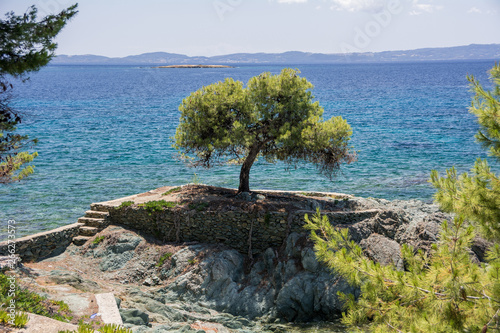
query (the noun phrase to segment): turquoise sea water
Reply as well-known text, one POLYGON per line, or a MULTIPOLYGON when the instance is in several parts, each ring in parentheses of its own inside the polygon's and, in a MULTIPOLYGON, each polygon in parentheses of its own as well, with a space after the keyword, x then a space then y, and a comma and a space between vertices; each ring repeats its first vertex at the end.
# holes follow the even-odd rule
MULTIPOLYGON (((239 168, 235 166, 206 170, 189 168, 174 158, 175 151, 171 147, 170 137, 175 133, 179 115, 178 106, 184 97, 202 86, 230 77, 246 82, 251 77, 266 71, 277 73, 286 66, 256 65, 222 69, 157 69, 133 66, 48 66, 32 76, 30 82, 16 84, 13 105, 24 113, 24 122, 19 129, 40 141, 36 148, 40 155, 35 161, 36 173, 25 181, 0 187, 0 240, 5 239, 7 219, 17 220, 17 237, 75 222, 92 203, 143 192, 162 186, 183 184, 191 181, 195 172, 202 183, 228 187, 237 187, 239 168)), ((325 118, 338 114, 347 119, 354 131, 352 143, 359 152, 358 162, 342 168, 342 172, 333 182, 317 174, 313 165, 304 164, 286 171, 283 164, 269 165, 260 160, 251 170, 251 189, 315 190, 349 193, 361 196, 391 199, 417 199, 431 201, 434 191, 427 182, 431 169, 443 170, 454 165, 461 171, 468 171, 477 157, 487 157, 473 138, 477 128, 473 116, 468 113, 471 95, 465 75, 473 74, 488 86, 487 72, 495 61, 471 62, 454 62, 336 65, 292 65, 316 86, 312 92, 325 110, 325 118)))

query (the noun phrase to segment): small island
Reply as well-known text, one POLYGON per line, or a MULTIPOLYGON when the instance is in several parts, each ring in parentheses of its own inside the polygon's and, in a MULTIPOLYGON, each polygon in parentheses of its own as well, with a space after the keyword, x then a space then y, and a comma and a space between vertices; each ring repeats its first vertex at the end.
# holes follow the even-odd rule
POLYGON ((176 65, 162 66, 158 66, 152 68, 234 68, 233 66, 219 65, 203 65, 199 64, 201 65, 176 65))

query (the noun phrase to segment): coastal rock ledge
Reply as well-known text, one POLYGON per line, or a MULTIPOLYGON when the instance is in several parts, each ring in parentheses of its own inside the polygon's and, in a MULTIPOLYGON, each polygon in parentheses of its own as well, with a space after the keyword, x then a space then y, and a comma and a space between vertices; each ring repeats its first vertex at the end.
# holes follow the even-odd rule
MULTIPOLYGON (((306 213, 313 214, 317 208, 333 217, 343 217, 330 222, 349 229, 354 240, 360 243, 368 256, 382 264, 393 263, 399 269, 405 269, 400 253, 400 244, 408 244, 426 251, 437 240, 440 222, 451 217, 443 213, 434 205, 415 200, 405 201, 362 198, 339 194, 312 192, 280 192, 260 191, 237 196, 227 196, 218 188, 215 197, 204 194, 207 205, 201 205, 196 194, 208 187, 190 186, 157 189, 148 193, 92 205, 94 209, 107 207, 109 214, 107 226, 81 246, 70 244, 62 254, 60 249, 50 257, 23 263, 25 268, 18 271, 20 279, 27 279, 43 288, 49 297, 68 301, 70 305, 94 293, 113 292, 119 300, 122 320, 136 332, 244 332, 289 331, 284 323, 295 322, 331 321, 341 316, 342 306, 336 292, 359 294, 357 290, 317 262, 310 240, 300 221, 306 213), (227 239, 209 243, 184 235, 177 242, 165 241, 167 232, 181 236, 179 224, 190 223, 190 228, 199 228, 192 216, 205 215, 212 220, 216 209, 221 219, 226 211, 239 212, 233 223, 246 232, 247 238, 243 243, 232 246, 227 239), (164 210, 157 212, 146 209, 145 202, 161 198, 168 202, 178 202, 177 206, 168 209, 177 212, 178 216, 191 212, 190 219, 180 218, 173 222, 170 230, 158 229, 159 219, 170 216, 164 210), (282 239, 270 239, 275 245, 254 252, 251 246, 255 236, 244 227, 244 223, 271 233, 273 228, 283 233, 282 239), (260 222, 244 221, 245 211, 258 212, 261 207, 260 222), (280 223, 283 217, 273 218, 284 209, 295 217, 280 223), (129 217, 126 224, 119 221, 128 213, 139 221, 131 227, 129 217), (345 214, 368 211, 372 213, 357 215, 351 220, 345 214), (265 204, 267 200, 272 201, 273 209, 265 204), (145 223, 155 223, 155 229, 145 223), (22 274, 27 271, 31 272, 29 277, 22 274)), ((479 261, 483 258, 483 244, 479 239, 470 253, 479 261)), ((80 305, 78 312, 84 313, 80 305)))

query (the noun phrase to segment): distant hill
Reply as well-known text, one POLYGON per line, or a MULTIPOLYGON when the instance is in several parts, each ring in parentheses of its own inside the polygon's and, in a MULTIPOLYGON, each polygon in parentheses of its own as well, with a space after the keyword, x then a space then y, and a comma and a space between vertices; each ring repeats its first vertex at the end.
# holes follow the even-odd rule
POLYGON ((118 58, 114 58, 92 55, 59 55, 50 62, 54 64, 106 65, 160 65, 207 64, 308 64, 331 63, 363 63, 386 62, 431 61, 460 60, 474 60, 489 59, 500 60, 500 44, 473 44, 466 46, 438 48, 427 48, 403 51, 372 52, 343 54, 331 54, 313 53, 293 51, 281 53, 240 53, 208 57, 199 56, 193 57, 179 54, 160 52, 148 53, 118 58))

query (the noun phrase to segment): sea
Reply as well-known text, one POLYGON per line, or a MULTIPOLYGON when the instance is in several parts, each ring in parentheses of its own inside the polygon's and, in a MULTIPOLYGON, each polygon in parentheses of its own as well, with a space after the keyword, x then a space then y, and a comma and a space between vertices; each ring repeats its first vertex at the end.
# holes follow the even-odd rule
POLYGON ((353 129, 352 144, 358 155, 357 162, 342 166, 339 174, 331 180, 318 174, 314 165, 305 163, 290 167, 282 163, 270 164, 261 159, 251 168, 250 189, 261 189, 336 192, 375 198, 432 201, 435 190, 428 182, 431 170, 436 169, 442 174, 453 165, 461 172, 469 171, 476 159, 488 157, 486 153, 475 141, 474 136, 478 129, 475 116, 469 113, 472 95, 466 75, 473 75, 487 87, 491 87, 488 72, 496 61, 471 61, 355 64, 257 65, 238 65, 233 68, 154 68, 147 66, 50 65, 31 75, 27 82, 15 82, 11 105, 24 116, 17 132, 39 139, 34 149, 40 154, 34 161, 35 173, 23 181, 0 186, 0 240, 7 239, 7 224, 10 219, 16 221, 16 238, 76 222, 93 203, 145 192, 163 186, 181 185, 192 182, 234 188, 238 186, 239 166, 224 166, 207 169, 192 168, 178 159, 178 153, 172 146, 172 139, 179 121, 179 104, 194 90, 229 77, 246 82, 252 77, 264 72, 279 73, 283 67, 297 68, 314 86, 312 93, 323 108, 325 119, 339 115, 346 119, 353 129))

